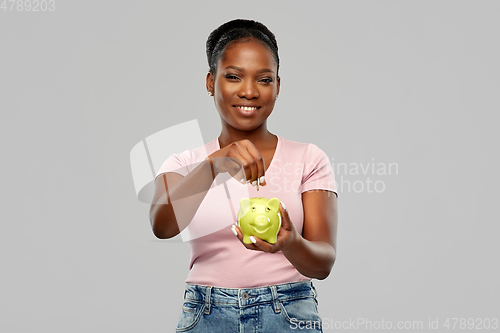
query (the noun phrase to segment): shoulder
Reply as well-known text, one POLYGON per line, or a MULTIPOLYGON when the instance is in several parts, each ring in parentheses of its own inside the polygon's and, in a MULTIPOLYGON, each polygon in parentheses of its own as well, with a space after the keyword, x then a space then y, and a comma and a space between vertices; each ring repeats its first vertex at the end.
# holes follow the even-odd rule
POLYGON ((168 158, 163 161, 156 174, 156 178, 160 173, 171 172, 175 172, 179 173, 184 176, 185 176, 200 163, 210 154, 214 151, 218 149, 218 143, 216 139, 204 145, 190 149, 184 150, 183 152, 170 154, 168 158))
POLYGON ((320 148, 315 144, 311 143, 299 142, 283 138, 283 137, 279 136, 281 142, 282 148, 285 153, 292 152, 295 154, 299 154, 309 157, 307 158, 322 156, 320 157, 326 156, 326 153, 320 148))
POLYGON ((205 158, 216 150, 217 150, 217 138, 204 145, 190 149, 184 151, 180 153, 175 154, 171 155, 174 156, 178 159, 190 164, 203 161, 205 158))

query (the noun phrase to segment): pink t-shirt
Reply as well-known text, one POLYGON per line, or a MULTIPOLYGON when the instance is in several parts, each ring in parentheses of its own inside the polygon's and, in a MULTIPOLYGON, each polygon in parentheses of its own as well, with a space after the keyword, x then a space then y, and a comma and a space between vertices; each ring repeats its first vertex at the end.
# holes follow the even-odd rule
MULTIPOLYGON (((298 232, 302 234, 303 222, 303 209, 301 197, 303 192, 314 189, 328 190, 337 194, 333 170, 326 154, 314 144, 300 143, 284 139, 278 136, 278 144, 270 165, 265 175, 267 185, 260 187, 259 191, 249 184, 244 185, 225 174, 218 175, 189 225, 181 234, 184 239, 189 239, 190 259, 190 271, 185 282, 203 285, 231 288, 249 288, 311 279, 299 273, 281 252, 268 253, 246 249, 231 231, 231 226, 236 220, 241 198, 264 197, 270 199, 275 197, 284 203, 298 232)), ((218 137, 204 146, 172 155, 162 164, 156 176, 166 172, 175 172, 185 176, 208 156, 220 148, 218 137)), ((182 207, 182 199, 178 204, 174 201, 174 212, 182 207)))

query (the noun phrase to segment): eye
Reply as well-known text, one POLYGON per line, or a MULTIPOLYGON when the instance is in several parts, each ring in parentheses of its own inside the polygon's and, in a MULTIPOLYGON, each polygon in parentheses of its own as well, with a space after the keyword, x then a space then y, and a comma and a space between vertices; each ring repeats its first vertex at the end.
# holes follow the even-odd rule
POLYGON ((232 80, 238 80, 238 77, 237 77, 233 75, 226 75, 225 78, 232 80))
POLYGON ((268 207, 266 207, 265 211, 268 212, 270 212, 270 208, 268 207))
POLYGON ((271 83, 274 81, 270 78, 267 78, 260 80, 264 82, 267 83, 271 83))
POLYGON ((254 207, 252 207, 252 212, 255 212, 256 210, 256 208, 254 207))

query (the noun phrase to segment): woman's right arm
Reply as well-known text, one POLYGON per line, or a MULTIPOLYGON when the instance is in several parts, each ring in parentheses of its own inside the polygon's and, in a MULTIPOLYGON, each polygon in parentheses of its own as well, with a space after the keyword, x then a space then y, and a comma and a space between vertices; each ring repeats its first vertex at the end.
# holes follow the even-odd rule
POLYGON ((169 172, 161 174, 156 178, 155 185, 155 191, 150 210, 150 219, 154 235, 160 239, 172 238, 178 234, 189 224, 202 201, 211 186, 213 179, 212 169, 209 161, 205 160, 193 170, 184 177, 176 172, 169 172))
POLYGON ((167 172, 159 175, 155 181, 155 191, 150 210, 150 219, 154 235, 159 239, 171 238, 180 233, 191 221, 212 184, 215 177, 220 173, 228 172, 237 180, 243 179, 253 181, 264 175, 265 169, 264 161, 260 153, 249 140, 243 140, 233 143, 211 154, 201 163, 184 177, 174 172, 167 172))

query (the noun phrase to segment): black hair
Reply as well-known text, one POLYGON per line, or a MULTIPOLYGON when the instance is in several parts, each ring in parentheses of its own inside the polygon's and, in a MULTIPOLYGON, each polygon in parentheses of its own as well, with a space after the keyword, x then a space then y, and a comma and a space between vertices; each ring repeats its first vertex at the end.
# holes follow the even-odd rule
POLYGON ((279 65, 278 46, 274 34, 263 24, 254 20, 236 19, 223 24, 213 31, 209 36, 206 43, 206 50, 209 67, 209 71, 214 75, 216 74, 218 62, 224 55, 226 47, 232 42, 247 37, 253 37, 257 39, 265 45, 271 50, 277 65, 277 70, 279 70, 279 65))

